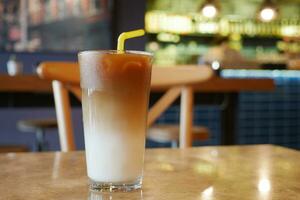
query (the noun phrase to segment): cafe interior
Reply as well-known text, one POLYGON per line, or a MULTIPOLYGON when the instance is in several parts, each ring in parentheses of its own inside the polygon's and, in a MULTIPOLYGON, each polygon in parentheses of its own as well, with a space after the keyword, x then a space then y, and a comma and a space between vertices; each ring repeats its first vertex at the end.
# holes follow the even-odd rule
POLYGON ((300 0, 91 0, 0 0, 0 199, 138 199, 197 199, 201 200, 254 199, 260 200, 277 199, 300 199, 300 66, 300 0), (101 94, 100 87, 116 93, 101 94))

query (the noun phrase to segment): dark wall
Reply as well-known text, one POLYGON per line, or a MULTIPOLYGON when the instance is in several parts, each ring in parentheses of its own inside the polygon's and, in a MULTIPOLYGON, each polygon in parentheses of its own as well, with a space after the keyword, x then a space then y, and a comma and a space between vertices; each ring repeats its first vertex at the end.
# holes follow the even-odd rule
MULTIPOLYGON (((116 48, 117 44, 117 38, 119 34, 125 31, 129 31, 131 30, 143 28, 145 27, 144 23, 144 19, 146 8, 146 0, 114 0, 113 20, 112 35, 112 42, 113 48, 116 48)), ((129 41, 127 41, 125 48, 129 50, 145 50, 146 38, 145 36, 140 38, 132 39, 129 41)))
POLYGON ((104 16, 103 19, 99 19, 91 21, 86 18, 72 18, 46 24, 44 24, 32 27, 29 28, 29 36, 31 39, 34 35, 38 35, 41 40, 41 47, 36 51, 58 52, 74 52, 80 50, 110 49, 112 45, 111 44, 111 33, 109 25, 109 17, 104 16))

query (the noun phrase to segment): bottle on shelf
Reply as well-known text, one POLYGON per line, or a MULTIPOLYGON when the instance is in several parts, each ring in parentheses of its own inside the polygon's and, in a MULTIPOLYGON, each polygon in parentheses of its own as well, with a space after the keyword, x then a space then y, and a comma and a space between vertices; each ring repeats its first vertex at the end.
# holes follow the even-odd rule
POLYGON ((23 71, 23 66, 21 62, 17 60, 17 59, 16 55, 11 55, 7 63, 7 71, 10 76, 15 76, 21 74, 23 71))

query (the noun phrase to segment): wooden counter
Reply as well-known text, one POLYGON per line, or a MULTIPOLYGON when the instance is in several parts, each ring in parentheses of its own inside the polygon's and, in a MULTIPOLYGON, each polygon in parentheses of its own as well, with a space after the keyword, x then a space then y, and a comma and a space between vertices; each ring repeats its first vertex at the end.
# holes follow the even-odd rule
POLYGON ((209 80, 209 81, 198 84, 195 87, 195 91, 200 92, 232 92, 251 91, 271 91, 275 89, 275 84, 273 80, 274 79, 266 78, 222 78, 216 77, 209 80))
MULTIPOLYGON (((205 82, 195 85, 195 91, 200 92, 229 92, 252 91, 269 91, 275 89, 274 80, 267 78, 220 78, 216 77, 205 82)), ((11 76, 3 74, 0 74, 0 91, 5 92, 51 92, 52 90, 51 81, 43 80, 35 75, 27 75, 11 76)), ((155 91, 161 91, 167 88, 151 88, 155 91)))
POLYGON ((0 74, 0 92, 45 92, 49 93, 52 92, 52 88, 51 81, 44 80, 40 79, 37 75, 23 75, 11 76, 4 74, 0 74))
MULTIPOLYGON (((202 93, 222 93, 226 95, 225 99, 227 103, 221 114, 221 125, 222 131, 221 144, 235 144, 236 132, 235 134, 236 118, 237 118, 236 114, 238 102, 238 93, 242 91, 271 91, 275 89, 275 85, 273 79, 263 78, 223 78, 215 77, 207 81, 194 86, 194 91, 202 93)), ((1 74, 0 77, 0 92, 22 92, 51 93, 52 89, 51 82, 46 80, 41 79, 35 75, 30 75, 10 76, 1 74)), ((163 91, 167 89, 162 87, 152 87, 152 91, 157 92, 163 91)))
POLYGON ((252 146, 208 147, 181 149, 146 149, 143 190, 129 193, 118 193, 110 194, 92 193, 88 191, 85 162, 84 152, 78 152, 62 153, 58 152, 46 153, 13 153, 0 155, 0 195, 1 199, 17 200, 21 199, 26 200, 36 199, 41 200, 47 199, 65 200, 70 199, 75 200, 92 199, 90 200, 108 199, 162 200, 196 200, 231 200, 235 199, 254 200, 278 199, 291 200, 300 200, 300 152, 272 145, 254 145, 252 146))

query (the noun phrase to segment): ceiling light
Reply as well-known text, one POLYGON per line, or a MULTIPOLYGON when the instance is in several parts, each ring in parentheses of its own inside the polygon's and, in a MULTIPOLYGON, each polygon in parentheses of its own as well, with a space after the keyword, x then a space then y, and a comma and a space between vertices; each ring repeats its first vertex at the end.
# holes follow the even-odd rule
POLYGON ((265 0, 262 5, 259 11, 259 18, 260 20, 265 22, 269 22, 275 19, 277 15, 277 9, 275 5, 275 3, 274 3, 270 0, 265 0))
POLYGON ((205 5, 202 9, 202 12, 203 16, 207 17, 208 18, 214 18, 217 14, 217 9, 214 5, 210 4, 205 5))
POLYGON ((213 18, 217 16, 218 12, 219 11, 218 6, 214 0, 206 0, 201 7, 201 12, 204 17, 209 18, 213 18))
POLYGON ((276 15, 276 11, 272 8, 265 7, 267 8, 263 8, 260 12, 260 18, 263 22, 264 21, 268 22, 273 20, 274 19, 276 15))

